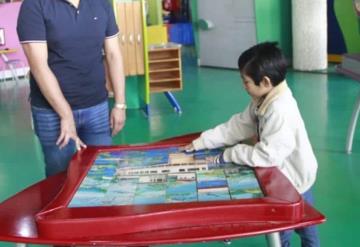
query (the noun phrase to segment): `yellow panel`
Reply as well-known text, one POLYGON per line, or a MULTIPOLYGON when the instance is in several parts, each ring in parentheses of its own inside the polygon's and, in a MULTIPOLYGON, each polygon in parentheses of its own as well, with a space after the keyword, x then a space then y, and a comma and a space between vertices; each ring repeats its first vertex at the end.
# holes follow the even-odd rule
POLYGON ((168 41, 167 33, 167 29, 166 26, 160 25, 156 25, 152 26, 148 26, 147 28, 147 31, 148 45, 161 44, 166 44, 168 41))
POLYGON ((342 61, 342 55, 330 54, 328 54, 328 61, 330 62, 341 63, 342 61))

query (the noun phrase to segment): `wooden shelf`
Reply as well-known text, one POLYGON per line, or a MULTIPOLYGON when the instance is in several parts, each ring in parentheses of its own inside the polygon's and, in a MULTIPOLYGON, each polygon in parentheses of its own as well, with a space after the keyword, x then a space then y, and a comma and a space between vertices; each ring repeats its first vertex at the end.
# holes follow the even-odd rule
POLYGON ((153 50, 149 51, 149 60, 152 61, 157 60, 172 59, 177 58, 179 57, 177 49, 172 50, 164 49, 163 51, 159 51, 160 49, 158 50, 153 50))
POLYGON ((154 83, 165 82, 172 81, 176 80, 174 81, 180 81, 180 78, 179 78, 167 77, 169 78, 155 79, 150 79, 150 86, 151 88, 151 84, 154 83))
POLYGON ((182 90, 182 75, 181 68, 180 45, 175 47, 162 47, 154 48, 149 50, 149 72, 150 92, 162 92, 175 91, 182 90))
POLYGON ((150 85, 150 92, 163 92, 174 91, 178 91, 182 90, 181 83, 181 81, 179 80, 172 80, 174 81, 158 82, 151 82, 150 85))
POLYGON ((149 72, 151 73, 168 72, 175 71, 179 71, 179 68, 163 68, 165 69, 160 69, 154 70, 156 69, 152 70, 151 71, 151 68, 149 72))
POLYGON ((177 70, 171 71, 167 70, 165 71, 161 71, 151 72, 149 76, 150 80, 150 82, 152 81, 166 79, 172 79, 172 78, 176 79, 180 79, 180 72, 178 68, 177 70))
POLYGON ((150 59, 149 64, 159 63, 168 62, 176 61, 180 61, 180 60, 176 58, 177 59, 165 59, 151 60, 150 59))
POLYGON ((177 50, 182 47, 181 46, 180 44, 171 43, 169 47, 169 45, 150 45, 149 47, 149 51, 160 52, 171 50, 177 50))

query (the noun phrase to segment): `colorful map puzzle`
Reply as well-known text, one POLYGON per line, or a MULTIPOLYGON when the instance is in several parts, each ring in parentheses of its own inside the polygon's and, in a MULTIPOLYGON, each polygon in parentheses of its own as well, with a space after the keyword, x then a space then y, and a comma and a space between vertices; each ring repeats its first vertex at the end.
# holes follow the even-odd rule
POLYGON ((187 153, 182 152, 176 147, 145 150, 103 152, 99 154, 74 195, 68 207, 86 207, 124 205, 157 204, 183 202, 228 200, 254 198, 263 197, 258 181, 252 169, 246 166, 236 165, 231 163, 213 164, 210 158, 220 153, 222 150, 210 150, 187 153))

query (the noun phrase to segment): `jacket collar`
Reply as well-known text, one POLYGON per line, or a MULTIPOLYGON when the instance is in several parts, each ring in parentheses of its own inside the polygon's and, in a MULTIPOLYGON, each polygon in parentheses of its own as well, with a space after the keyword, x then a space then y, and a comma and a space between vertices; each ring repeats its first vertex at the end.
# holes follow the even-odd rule
POLYGON ((263 116, 265 113, 269 105, 278 98, 286 91, 288 90, 288 86, 286 80, 285 80, 281 82, 276 86, 265 96, 255 102, 257 106, 256 110, 256 114, 260 116, 263 116))

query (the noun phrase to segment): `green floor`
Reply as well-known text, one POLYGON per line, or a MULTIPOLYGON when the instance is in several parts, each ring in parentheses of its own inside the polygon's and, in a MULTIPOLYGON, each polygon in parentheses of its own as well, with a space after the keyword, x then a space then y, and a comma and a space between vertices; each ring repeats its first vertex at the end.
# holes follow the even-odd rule
MULTIPOLYGON (((290 71, 288 75, 288 82, 297 100, 319 163, 318 177, 314 189, 316 208, 326 215, 328 221, 319 227, 322 246, 330 247, 347 246, 360 246, 360 240, 358 236, 360 216, 360 127, 354 137, 353 154, 347 155, 344 151, 348 124, 356 98, 360 91, 360 83, 333 72, 325 73, 303 73, 290 71)), ((181 115, 175 114, 163 94, 156 94, 151 96, 151 114, 147 119, 140 110, 128 110, 126 128, 114 139, 114 144, 131 143, 145 143, 188 133, 204 130, 226 120, 234 113, 242 110, 248 102, 249 98, 241 87, 238 71, 207 68, 198 68, 191 62, 184 65, 184 91, 175 94, 183 110, 181 115)), ((44 178, 42 155, 39 145, 31 129, 29 107, 27 100, 28 89, 26 82, 14 88, 12 81, 5 84, 0 84, 0 201, 44 178)), ((265 246, 265 237, 259 237, 233 240, 232 246, 265 246)), ((190 246, 224 246, 221 242, 193 244, 190 246)), ((294 246, 299 246, 299 241, 294 237, 294 246)), ((9 243, 0 243, 0 247, 13 245, 9 243)))

